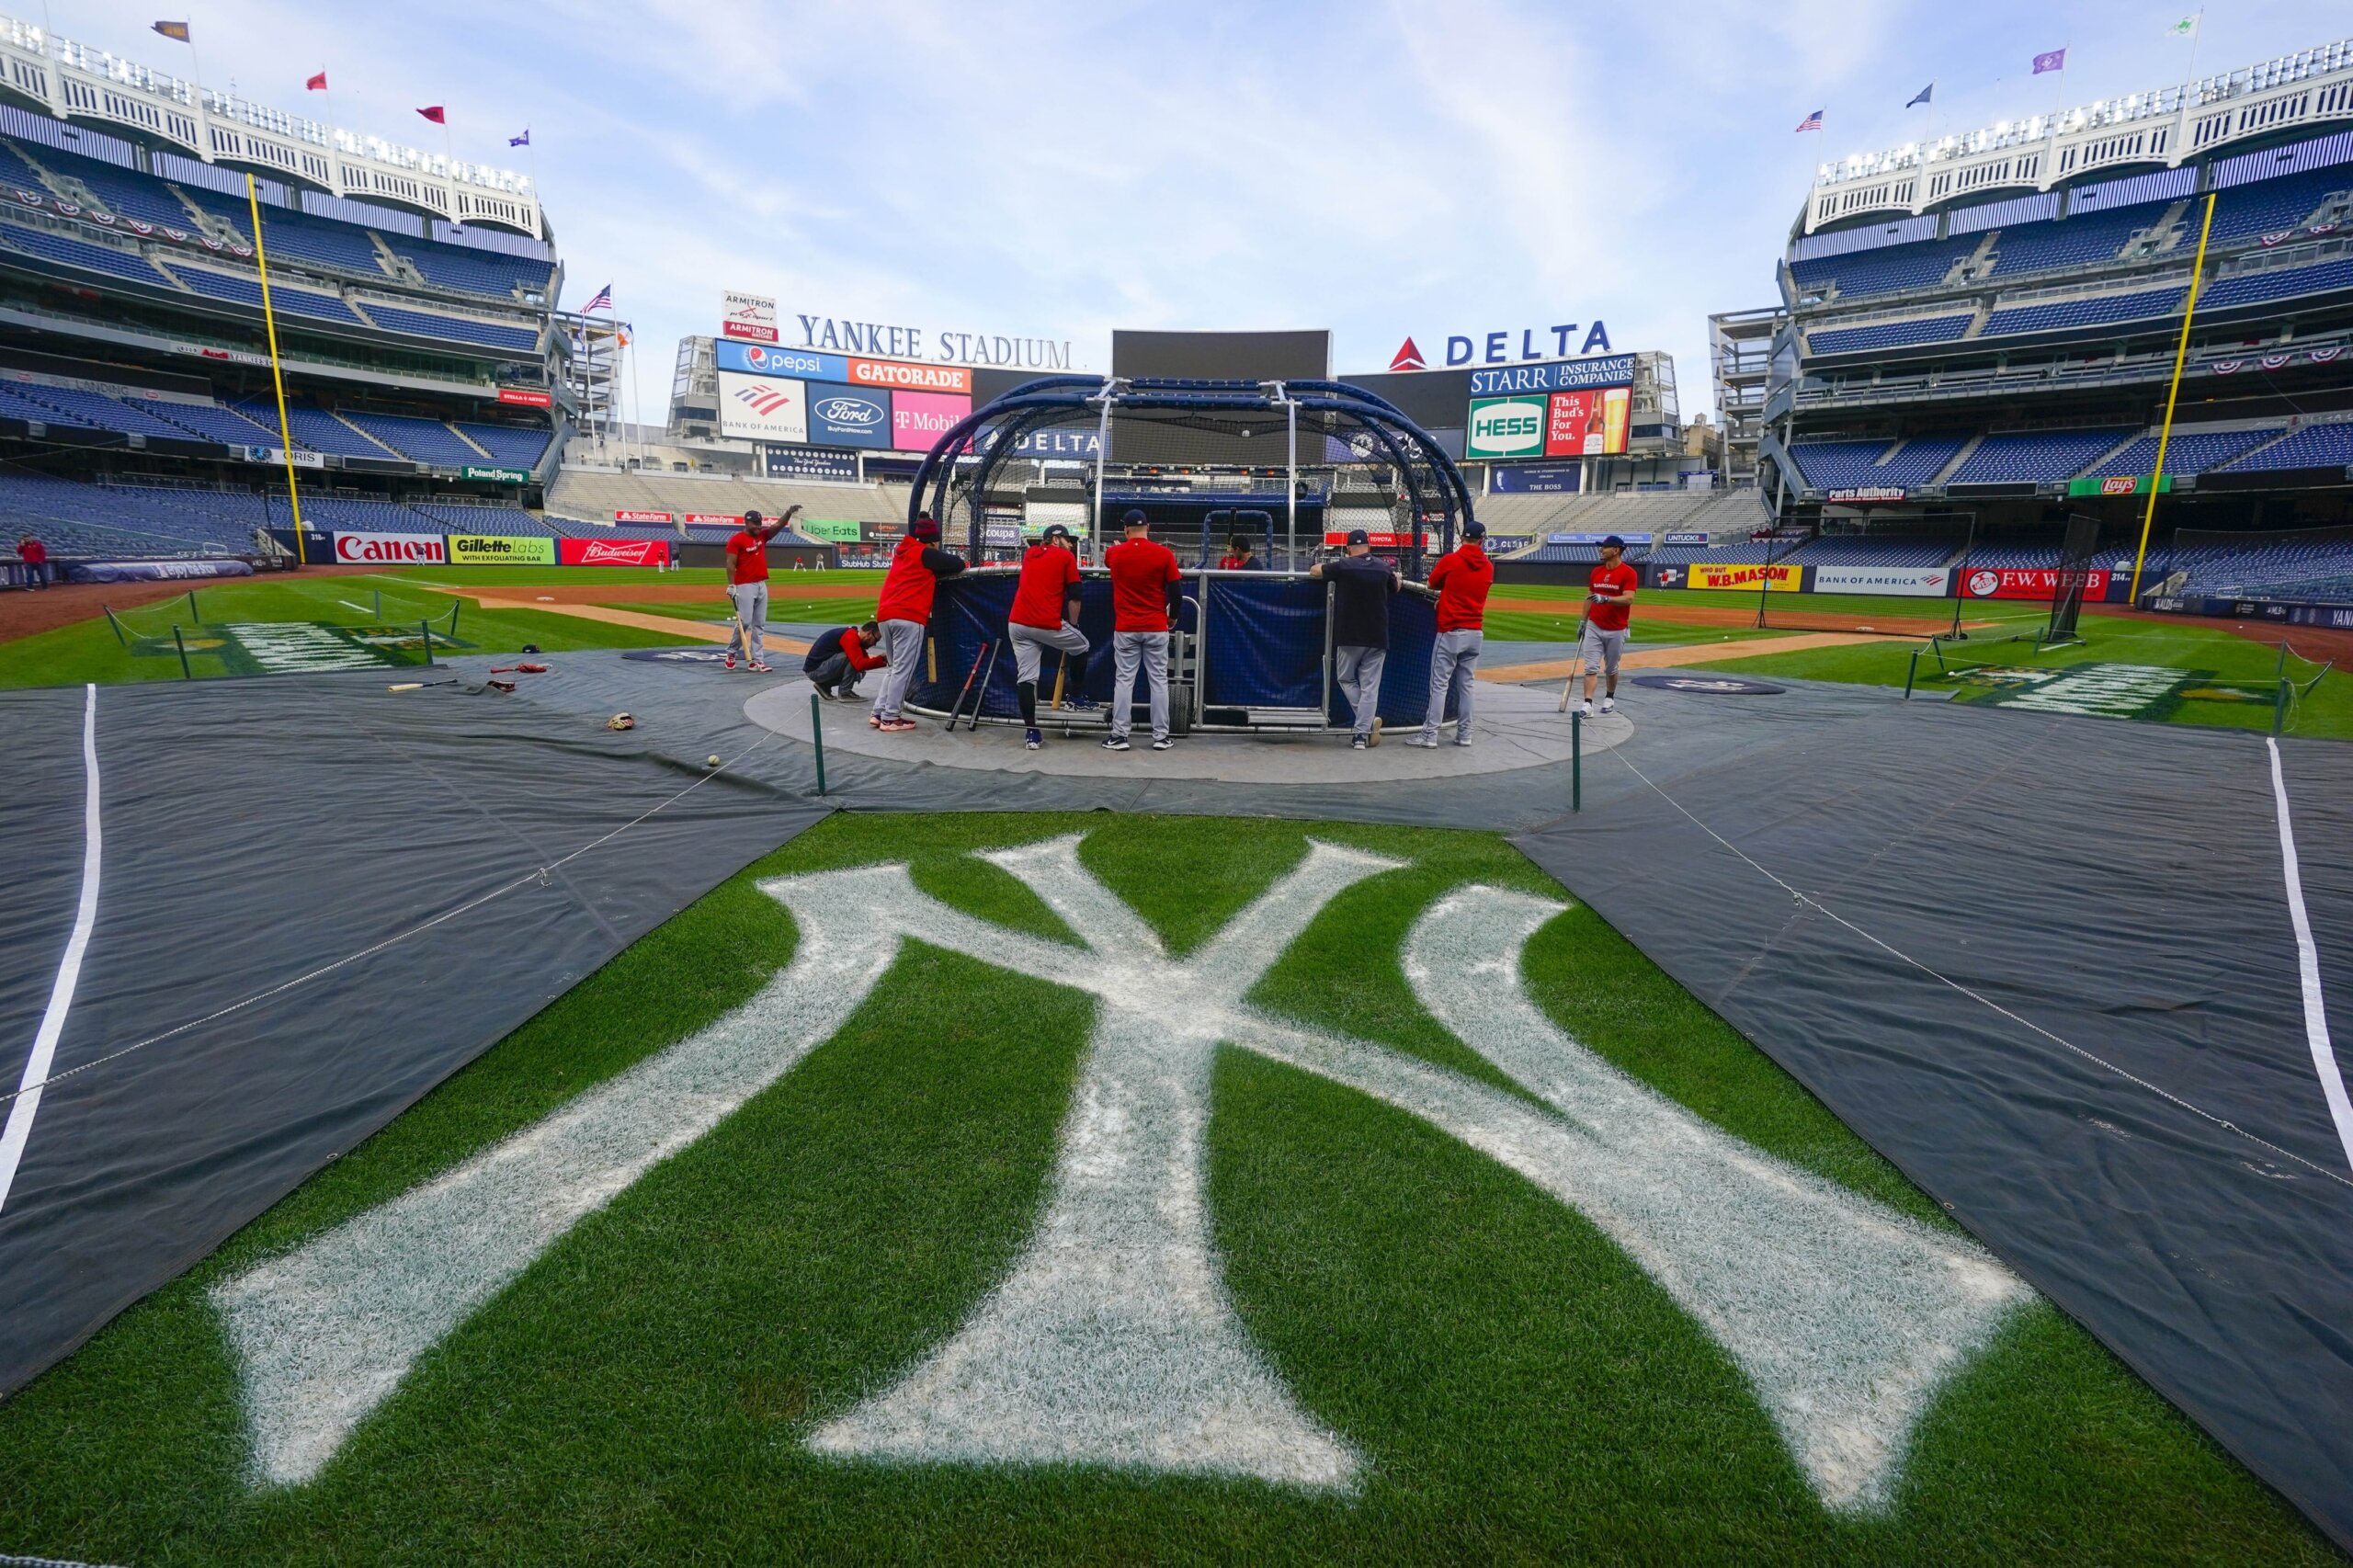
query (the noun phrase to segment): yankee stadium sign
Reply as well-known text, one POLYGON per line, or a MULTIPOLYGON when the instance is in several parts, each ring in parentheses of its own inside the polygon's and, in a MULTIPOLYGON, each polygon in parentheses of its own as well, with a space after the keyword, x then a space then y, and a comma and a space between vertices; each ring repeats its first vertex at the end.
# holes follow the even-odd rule
POLYGON ((928 338, 922 328, 902 324, 796 313, 801 347, 892 359, 929 359, 939 363, 1021 369, 1070 369, 1074 364, 1070 341, 949 330, 934 331, 928 338))

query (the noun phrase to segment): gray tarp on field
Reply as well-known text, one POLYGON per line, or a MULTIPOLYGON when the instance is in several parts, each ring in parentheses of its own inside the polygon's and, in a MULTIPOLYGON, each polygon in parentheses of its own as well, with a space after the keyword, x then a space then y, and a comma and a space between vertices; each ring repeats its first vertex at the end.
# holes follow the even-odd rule
MULTIPOLYGON (((2307 1042, 2262 737, 1896 700, 1889 693, 1796 683, 1775 698, 1631 691, 1634 739, 1587 762, 1584 814, 1570 819, 1565 767, 1424 785, 1240 790, 1227 782, 1154 780, 1142 752, 1132 780, 980 773, 837 754, 834 803, 875 810, 1111 810, 1324 817, 1512 830, 1530 855, 1796 1075, 1994 1248, 2342 1541, 2353 1545, 2353 1184, 2329 1119, 2307 1042), (2006 1017, 1831 919, 1824 908, 2068 1043, 2006 1017)), ((386 698, 379 676, 100 692, 101 742, 109 769, 108 892, 61 1068, 297 972, 574 849, 692 780, 709 751, 730 758, 729 774, 566 873, 235 1019, 169 1040, 54 1092, 0 1224, 0 1389, 17 1384, 661 918, 813 819, 810 753, 744 719, 751 681, 695 667, 574 654, 510 699, 445 689, 386 698), (638 712, 641 730, 613 737, 597 725, 616 707, 638 712)), ((80 860, 77 692, 0 695, 7 892, 0 908, 0 1073, 12 1085, 70 926, 80 860)), ((2336 1038, 2353 1040, 2353 747, 2284 742, 2282 751, 2336 1038)))
MULTIPOLYGON (((645 742, 532 703, 443 688, 392 696, 381 676, 101 687, 96 700, 104 841, 96 924, 51 1072, 58 1074, 334 962, 553 863, 673 796, 699 777, 645 742)), ((556 871, 306 983, 51 1085, 43 1094, 0 1219, 0 1393, 15 1389, 145 1293, 173 1278, 327 1161, 359 1141, 638 937, 824 813, 771 789, 720 778, 556 871)), ((84 862, 83 688, 0 692, 0 1093, 17 1089, 74 922, 84 862)))

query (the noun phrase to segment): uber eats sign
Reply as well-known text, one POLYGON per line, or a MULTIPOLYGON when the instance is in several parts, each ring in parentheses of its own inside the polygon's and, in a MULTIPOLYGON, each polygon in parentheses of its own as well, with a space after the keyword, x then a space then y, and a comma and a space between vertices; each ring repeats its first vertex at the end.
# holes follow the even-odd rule
POLYGON ((1514 458, 1538 456, 1544 452, 1547 404, 1543 396, 1476 400, 1471 403, 1466 440, 1467 458, 1514 458))

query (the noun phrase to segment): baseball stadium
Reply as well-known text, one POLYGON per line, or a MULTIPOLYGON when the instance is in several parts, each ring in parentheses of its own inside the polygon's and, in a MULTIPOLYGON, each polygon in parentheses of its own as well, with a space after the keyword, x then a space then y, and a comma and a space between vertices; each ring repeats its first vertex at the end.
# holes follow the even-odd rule
MULTIPOLYGON (((1475 332, 1359 330, 1340 274, 1432 267, 1409 227, 1286 293, 1289 210, 1233 201, 1185 257, 1142 258, 1100 313, 1045 244, 1001 308, 1091 324, 1064 336, 827 314, 820 242, 779 261, 770 231, 915 222, 915 175, 842 190, 783 168, 740 253, 691 213, 698 130, 678 108, 676 187, 622 204, 521 132, 500 165, 460 161, 456 108, 380 120, 286 61, 327 24, 261 4, 288 37, 201 58, 209 22, 0 17, 0 1564, 871 1562, 2347 1562, 2353 1522, 2353 40, 2270 39, 2267 57, 2076 103, 2063 47, 1970 90, 1990 118, 1793 172, 1755 224, 1710 230, 1761 305, 1475 332), (619 204, 680 256, 609 274, 619 204), (1186 320, 1157 267, 1217 275, 1231 311, 1186 320), (668 393, 646 412, 638 341, 654 332, 668 393)), ((1046 161, 982 196, 1004 230, 1045 223, 1046 161)), ((762 113, 840 142, 855 122, 786 93, 762 113)), ((1277 20, 1204 7, 1208 52, 1277 20)), ((1149 6, 1085 46, 1135 54, 1149 6)))

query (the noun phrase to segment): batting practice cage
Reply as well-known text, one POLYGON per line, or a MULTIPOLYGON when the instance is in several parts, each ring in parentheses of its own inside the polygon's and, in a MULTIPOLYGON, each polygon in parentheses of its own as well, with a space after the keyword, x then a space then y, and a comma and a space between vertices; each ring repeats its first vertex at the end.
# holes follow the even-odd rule
MULTIPOLYGON (((1069 375, 1034 380, 970 415, 934 447, 916 475, 909 518, 926 512, 940 523, 945 546, 966 555, 975 569, 940 584, 910 706, 930 714, 962 710, 977 722, 1018 722, 1018 699, 1006 624, 1023 549, 1056 522, 1077 536, 1086 570, 1078 624, 1096 652, 1082 663, 1048 656, 1040 680, 1040 721, 1065 729, 1101 725, 1112 684, 1110 587, 1099 565, 1129 509, 1142 510, 1185 572, 1182 608, 1169 653, 1174 729, 1325 731, 1349 728, 1354 716, 1334 684, 1330 587, 1305 574, 1357 528, 1410 581, 1455 542, 1472 514, 1471 494, 1455 464, 1408 417, 1381 398, 1336 382, 1118 379, 1069 375), (1250 569, 1219 570, 1237 538, 1249 543, 1250 569), (1044 711, 1057 688, 1074 709, 1044 711)), ((1379 713, 1386 724, 1419 724, 1424 718, 1435 612, 1428 601, 1407 592, 1393 597, 1379 713)))

